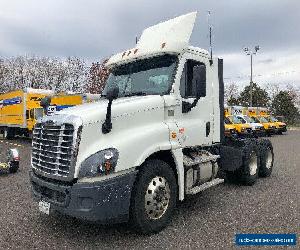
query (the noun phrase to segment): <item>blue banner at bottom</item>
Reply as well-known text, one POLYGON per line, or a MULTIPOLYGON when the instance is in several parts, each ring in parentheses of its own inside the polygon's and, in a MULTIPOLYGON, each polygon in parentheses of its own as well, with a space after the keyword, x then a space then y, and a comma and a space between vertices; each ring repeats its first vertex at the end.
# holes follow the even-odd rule
POLYGON ((236 234, 236 245, 243 246, 255 246, 272 245, 289 246, 296 245, 296 243, 297 239, 296 234, 236 234))

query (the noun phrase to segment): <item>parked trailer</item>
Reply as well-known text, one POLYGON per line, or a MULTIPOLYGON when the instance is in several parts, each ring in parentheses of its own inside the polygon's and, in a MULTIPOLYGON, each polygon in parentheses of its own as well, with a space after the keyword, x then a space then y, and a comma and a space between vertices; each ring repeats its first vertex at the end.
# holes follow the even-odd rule
POLYGON ((48 95, 52 95, 53 91, 48 90, 34 89, 28 88, 24 90, 18 90, 3 94, 0 95, 0 130, 6 139, 11 139, 15 137, 15 135, 29 135, 32 131, 37 119, 43 115, 43 111, 40 104, 41 99, 48 95))
POLYGON ((146 234, 158 232, 164 228, 170 221, 177 202, 223 182, 225 178, 234 178, 247 185, 253 185, 259 176, 265 177, 271 175, 274 158, 271 141, 264 139, 224 139, 224 100, 223 59, 211 58, 207 51, 188 45, 197 13, 191 13, 145 29, 135 48, 120 53, 110 58, 106 65, 111 71, 102 98, 99 102, 82 105, 60 111, 51 116, 43 117, 35 126, 32 151, 32 162, 30 176, 34 198, 38 203, 39 210, 47 215, 55 211, 86 220, 108 223, 131 221, 137 231, 146 234))
POLYGON ((61 93, 55 94, 54 91, 49 90, 26 88, 28 89, 14 91, 0 95, 0 132, 3 134, 5 139, 13 139, 15 136, 20 135, 31 136, 34 126, 39 118, 45 115, 45 113, 52 114, 57 111, 67 108, 82 104, 96 101, 100 99, 100 95, 96 94, 69 94, 61 93), (47 98, 51 101, 46 112, 40 104, 43 99, 47 98))

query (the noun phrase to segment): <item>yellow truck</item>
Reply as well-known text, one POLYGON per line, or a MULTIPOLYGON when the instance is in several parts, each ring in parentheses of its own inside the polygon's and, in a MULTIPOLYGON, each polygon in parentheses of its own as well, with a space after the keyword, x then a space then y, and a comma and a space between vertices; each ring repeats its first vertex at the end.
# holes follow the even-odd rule
POLYGON ((282 133, 287 131, 287 128, 286 123, 279 121, 273 116, 271 115, 270 114, 266 108, 258 108, 260 116, 264 117, 267 121, 275 125, 276 127, 276 128, 275 132, 279 134, 283 134, 282 133))
POLYGON ((5 139, 11 139, 15 137, 15 135, 23 135, 27 136, 31 133, 36 121, 39 117, 43 115, 43 110, 40 105, 41 99, 48 95, 52 95, 53 91, 28 88, 24 90, 19 90, 13 91, 8 93, 0 94, 0 130, 3 135, 5 139))
POLYGON ((51 115, 55 112, 74 106, 86 103, 88 103, 96 101, 100 99, 101 95, 95 94, 81 94, 59 93, 56 95, 46 97, 49 98, 49 103, 47 106, 47 110, 43 113, 47 113, 47 115, 51 115))
POLYGON ((46 114, 44 113, 50 114, 72 106, 95 101, 99 99, 101 95, 81 94, 76 94, 60 93, 55 95, 53 91, 49 90, 35 89, 28 88, 24 90, 18 90, 3 94, 0 95, 0 131, 6 139, 13 139, 17 135, 21 135, 30 136, 38 118, 46 114), (42 99, 46 98, 46 97, 50 99, 50 104, 46 113, 40 104, 42 99))
MULTIPOLYGON (((276 133, 277 132, 276 128, 276 124, 267 120, 261 111, 263 110, 265 110, 265 108, 261 109, 263 108, 253 107, 249 107, 248 110, 247 115, 263 125, 267 135, 271 135, 276 133)), ((262 111, 264 112, 266 111, 262 111)))
POLYGON ((250 137, 253 135, 252 130, 252 126, 246 123, 242 123, 232 112, 232 108, 230 107, 225 107, 224 110, 224 114, 225 116, 231 123, 235 128, 238 135, 243 137, 248 136, 246 137, 250 137))
POLYGON ((224 125, 225 129, 224 131, 225 137, 233 137, 237 136, 237 133, 235 127, 230 120, 226 117, 224 117, 224 125))

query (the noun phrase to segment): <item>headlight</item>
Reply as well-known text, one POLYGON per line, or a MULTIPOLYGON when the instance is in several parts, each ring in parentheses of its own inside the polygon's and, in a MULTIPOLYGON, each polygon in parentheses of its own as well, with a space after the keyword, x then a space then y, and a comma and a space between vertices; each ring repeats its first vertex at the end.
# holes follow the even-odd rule
POLYGON ((79 178, 86 177, 94 177, 102 175, 106 175, 114 172, 115 168, 116 167, 119 154, 117 150, 113 148, 109 148, 111 149, 106 149, 98 152, 94 154, 89 157, 81 164, 79 172, 79 178))

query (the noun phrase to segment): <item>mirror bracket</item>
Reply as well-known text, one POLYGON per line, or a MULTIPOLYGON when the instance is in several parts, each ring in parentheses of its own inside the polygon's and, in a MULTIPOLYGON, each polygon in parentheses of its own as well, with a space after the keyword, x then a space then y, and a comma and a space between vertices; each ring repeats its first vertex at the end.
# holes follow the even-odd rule
POLYGON ((107 133, 111 132, 112 128, 111 115, 111 109, 113 100, 117 98, 119 94, 119 90, 118 86, 113 86, 115 87, 110 88, 107 93, 108 105, 107 107, 106 118, 103 124, 102 125, 102 132, 103 134, 107 134, 107 133))

